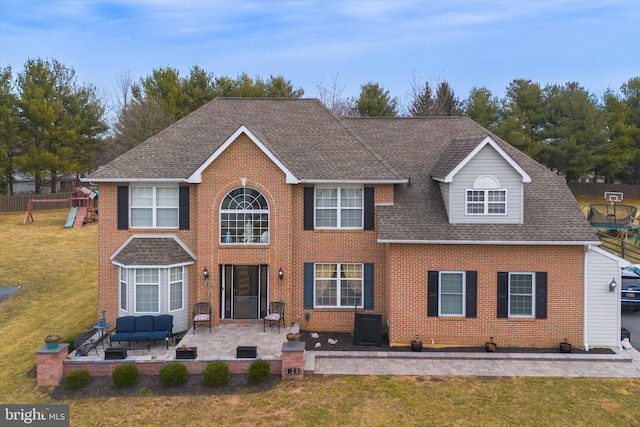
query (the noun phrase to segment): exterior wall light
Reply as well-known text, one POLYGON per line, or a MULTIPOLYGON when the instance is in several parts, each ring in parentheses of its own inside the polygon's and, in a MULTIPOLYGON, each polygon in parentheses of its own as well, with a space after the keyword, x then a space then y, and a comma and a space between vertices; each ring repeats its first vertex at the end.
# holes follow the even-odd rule
POLYGON ((278 276, 280 280, 283 280, 284 275, 283 271, 284 270, 280 267, 278 271, 278 276))
POLYGON ((615 278, 614 277, 608 285, 609 289, 609 292, 614 293, 617 285, 615 278))
POLYGON ((207 281, 209 278, 209 272, 207 268, 205 267, 203 271, 203 276, 205 281, 207 281))

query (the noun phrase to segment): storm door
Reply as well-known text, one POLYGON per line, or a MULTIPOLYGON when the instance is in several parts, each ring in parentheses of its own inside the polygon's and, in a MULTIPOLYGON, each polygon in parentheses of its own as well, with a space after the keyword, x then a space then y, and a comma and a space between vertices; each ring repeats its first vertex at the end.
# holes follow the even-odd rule
POLYGON ((221 270, 222 295, 221 302, 222 306, 220 312, 224 314, 223 318, 228 319, 256 319, 264 317, 266 310, 268 287, 267 283, 268 273, 268 265, 222 265, 221 270))

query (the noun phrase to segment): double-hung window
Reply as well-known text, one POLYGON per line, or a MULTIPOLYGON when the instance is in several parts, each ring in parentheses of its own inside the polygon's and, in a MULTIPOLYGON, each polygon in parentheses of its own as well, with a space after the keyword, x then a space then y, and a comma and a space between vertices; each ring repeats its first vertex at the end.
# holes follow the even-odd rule
POLYGON ((465 316, 465 279, 464 272, 447 272, 441 271, 439 279, 439 316, 465 316))
POLYGON ((535 309, 534 304, 535 286, 534 273, 519 273, 509 273, 509 317, 534 317, 535 309))
POLYGON ((119 306, 121 310, 128 311, 128 306, 127 302, 128 290, 127 269, 123 267, 119 267, 119 306))
POLYGON ((141 313, 155 313, 159 312, 159 270, 156 268, 139 268, 135 270, 135 302, 136 312, 141 313))
POLYGON ((315 307, 363 307, 363 264, 315 264, 315 271, 314 289, 315 299, 315 307))
POLYGON ((315 228, 363 228, 363 218, 364 214, 363 203, 363 187, 330 188, 318 187, 315 190, 315 228))
POLYGON ((148 186, 131 186, 130 193, 131 201, 130 205, 131 227, 146 228, 178 228, 179 222, 179 186, 158 187, 148 186))
POLYGON ((183 299, 184 301, 183 293, 184 285, 183 276, 184 268, 181 266, 177 267, 171 267, 169 270, 169 311, 179 310, 183 308, 183 299))

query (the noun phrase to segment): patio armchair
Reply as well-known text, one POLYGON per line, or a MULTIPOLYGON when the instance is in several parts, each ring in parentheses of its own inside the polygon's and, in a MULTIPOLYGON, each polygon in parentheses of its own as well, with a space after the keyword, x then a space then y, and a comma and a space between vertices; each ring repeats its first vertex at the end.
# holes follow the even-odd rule
POLYGON ((264 316, 263 332, 266 332, 266 323, 269 322, 271 328, 275 322, 278 324, 278 332, 280 332, 281 325, 284 326, 284 302, 279 301, 275 301, 269 303, 269 309, 268 313, 264 316))
POLYGON ((194 305, 194 308, 192 313, 193 327, 193 332, 195 335, 196 327, 196 323, 208 323, 210 331, 211 333, 212 310, 210 302, 199 302, 194 305))
POLYGON ((97 356, 98 356, 97 343, 95 339, 93 338, 95 331, 92 329, 82 333, 77 336, 74 341, 74 345, 76 353, 76 356, 88 356, 91 350, 95 350, 97 356))

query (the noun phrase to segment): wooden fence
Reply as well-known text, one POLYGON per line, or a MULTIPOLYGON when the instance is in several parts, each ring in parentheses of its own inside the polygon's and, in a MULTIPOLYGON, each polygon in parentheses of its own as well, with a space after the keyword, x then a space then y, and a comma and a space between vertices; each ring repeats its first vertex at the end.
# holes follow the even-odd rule
POLYGON ((617 237, 605 232, 599 231, 597 232, 602 244, 602 248, 619 256, 629 261, 634 264, 640 264, 640 241, 638 241, 638 233, 627 233, 627 235, 621 234, 627 232, 620 232, 617 237))
POLYGON ((32 199, 40 200, 45 199, 53 199, 60 200, 60 202, 37 203, 33 204, 33 210, 41 211, 43 210, 62 209, 69 208, 70 204, 69 200, 73 193, 71 192, 60 193, 28 194, 19 194, 11 196, 0 196, 0 212, 26 212, 29 200, 32 199))
POLYGON ((604 196, 605 192, 622 192, 625 199, 640 199, 640 185, 624 184, 587 183, 585 182, 572 182, 567 183, 574 196, 584 196, 601 197, 604 203, 604 196))

